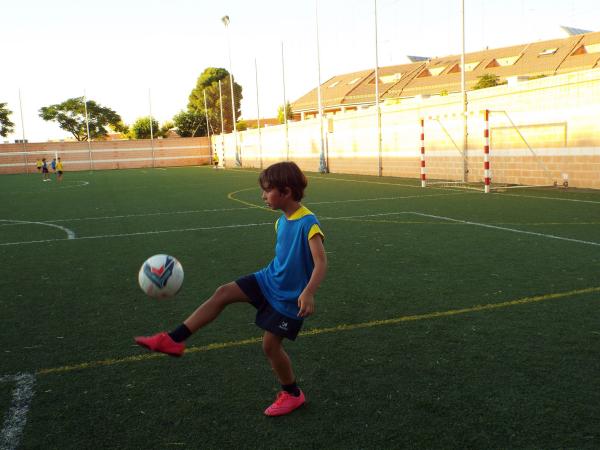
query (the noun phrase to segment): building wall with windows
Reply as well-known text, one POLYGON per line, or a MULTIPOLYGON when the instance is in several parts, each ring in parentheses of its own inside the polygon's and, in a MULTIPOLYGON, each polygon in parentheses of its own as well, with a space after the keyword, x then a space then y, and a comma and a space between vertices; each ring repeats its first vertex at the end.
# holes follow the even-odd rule
MULTIPOLYGON (((259 137, 256 129, 237 134, 237 152, 243 167, 262 168, 273 162, 289 159, 296 161, 304 170, 319 171, 322 148, 331 172, 378 175, 380 159, 382 175, 418 178, 420 174, 420 119, 424 118, 427 177, 431 180, 462 180, 466 168, 468 181, 479 182, 483 181, 483 110, 490 110, 491 167, 493 184, 562 185, 565 176, 570 187, 600 189, 600 72, 600 68, 546 77, 469 92, 467 120, 467 154, 462 155, 463 133, 462 94, 456 93, 440 96, 405 98, 396 103, 382 104, 381 159, 379 153, 376 109, 372 107, 331 115, 323 119, 323 140, 320 133, 322 123, 317 117, 289 123, 287 133, 284 125, 265 128, 259 137)), ((226 167, 235 167, 236 140, 233 135, 213 136, 213 145, 221 150, 226 167)))

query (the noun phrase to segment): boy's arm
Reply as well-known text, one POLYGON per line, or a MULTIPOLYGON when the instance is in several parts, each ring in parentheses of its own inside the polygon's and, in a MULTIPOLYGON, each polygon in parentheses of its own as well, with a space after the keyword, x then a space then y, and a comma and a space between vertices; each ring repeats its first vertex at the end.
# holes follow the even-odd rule
POLYGON ((324 248, 321 234, 315 234, 309 241, 309 248, 310 248, 314 264, 314 268, 310 280, 298 299, 298 305, 300 309, 298 315, 301 318, 311 315, 314 311, 314 296, 320 284, 325 277, 327 269, 327 259, 324 248))

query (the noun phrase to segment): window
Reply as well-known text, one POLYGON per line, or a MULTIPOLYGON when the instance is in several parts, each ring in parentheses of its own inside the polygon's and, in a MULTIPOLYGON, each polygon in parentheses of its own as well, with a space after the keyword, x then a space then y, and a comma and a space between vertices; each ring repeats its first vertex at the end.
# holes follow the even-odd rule
POLYGON ((486 68, 495 67, 500 67, 513 65, 520 59, 520 55, 515 56, 498 58, 493 59, 486 67, 486 68))
POLYGON ((430 68, 429 71, 432 76, 437 76, 441 74, 446 68, 448 66, 444 66, 440 67, 430 68))
POLYGON ((584 46, 585 48, 586 53, 600 53, 600 43, 596 43, 598 44, 589 44, 584 46))
POLYGON ((339 80, 334 82, 327 87, 332 88, 333 88, 339 84, 340 82, 339 80))
POLYGON ((558 48, 547 48, 549 49, 545 49, 538 53, 538 56, 546 56, 555 54, 557 52, 558 48))
POLYGON ((353 79, 347 84, 351 85, 357 83, 361 78, 362 77, 358 77, 353 79))
POLYGON ((400 80, 402 75, 400 74, 402 73, 395 73, 391 75, 381 76, 379 78, 381 83, 386 84, 396 82, 400 80))
MULTIPOLYGON (((476 62, 466 63, 465 66, 465 72, 469 72, 474 70, 480 63, 480 60, 476 62)), ((455 73, 460 72, 461 66, 460 64, 455 64, 449 71, 448 73, 455 73)))

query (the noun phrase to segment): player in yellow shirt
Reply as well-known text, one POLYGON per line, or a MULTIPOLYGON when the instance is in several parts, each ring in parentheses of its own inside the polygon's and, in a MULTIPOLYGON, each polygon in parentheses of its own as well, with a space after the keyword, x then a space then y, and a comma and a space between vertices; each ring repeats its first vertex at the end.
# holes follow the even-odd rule
POLYGON ((36 164, 37 169, 38 173, 41 173, 42 167, 43 163, 42 165, 42 160, 38 158, 36 164))
POLYGON ((56 165, 57 181, 60 182, 62 181, 63 173, 64 169, 63 168, 63 164, 61 160, 61 158, 58 158, 56 165))
POLYGON ((213 168, 216 169, 218 168, 219 160, 219 159, 218 155, 216 151, 213 151, 213 168))

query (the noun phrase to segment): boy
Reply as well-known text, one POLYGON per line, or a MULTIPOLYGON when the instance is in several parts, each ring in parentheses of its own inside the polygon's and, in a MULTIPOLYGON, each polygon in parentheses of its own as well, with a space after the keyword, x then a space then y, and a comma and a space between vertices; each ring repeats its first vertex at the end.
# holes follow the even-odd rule
POLYGON ((60 182, 62 181, 63 171, 63 164, 60 157, 59 157, 56 165, 57 181, 60 182))
POLYGON ((219 157, 215 149, 213 152, 213 167, 214 169, 218 169, 219 161, 219 157))
POLYGON ((42 167, 43 181, 51 181, 49 177, 48 164, 47 166, 46 158, 42 158, 42 167))
POLYGON ((41 173, 42 165, 42 160, 38 158, 36 164, 37 169, 38 173, 41 173))
POLYGON ((219 287, 212 296, 197 309, 177 328, 168 334, 164 332, 148 337, 135 337, 136 343, 151 350, 181 357, 185 349, 184 340, 216 318, 227 305, 237 302, 248 302, 257 309, 255 324, 264 330, 262 347, 282 387, 274 403, 263 412, 268 416, 278 416, 290 413, 306 402, 304 394, 297 385, 290 359, 282 344, 284 338, 295 339, 303 323, 303 319, 314 312, 314 296, 326 273, 327 261, 323 244, 323 235, 317 217, 300 203, 307 184, 307 179, 294 162, 282 162, 272 165, 260 173, 259 182, 262 189, 262 198, 269 207, 284 212, 275 223, 277 238, 274 258, 268 266, 255 273, 219 287))

